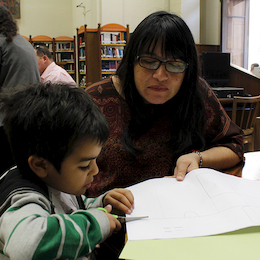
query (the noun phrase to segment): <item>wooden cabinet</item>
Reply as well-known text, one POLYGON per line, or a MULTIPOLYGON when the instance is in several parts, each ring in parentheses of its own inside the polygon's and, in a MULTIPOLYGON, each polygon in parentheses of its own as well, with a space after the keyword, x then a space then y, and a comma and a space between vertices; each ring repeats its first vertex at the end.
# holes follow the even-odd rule
POLYGON ((110 75, 115 73, 121 59, 122 59, 125 46, 129 38, 129 26, 125 27, 118 24, 109 24, 102 26, 99 24, 97 28, 93 29, 87 28, 86 25, 80 27, 77 31, 78 60, 79 85, 84 88, 110 75))
POLYGON ((75 52, 75 35, 74 38, 65 36, 62 36, 54 38, 53 53, 54 62, 65 69, 72 77, 76 82, 76 78, 75 57, 76 57, 75 52))
POLYGON ((87 70, 86 53, 87 53, 86 49, 87 47, 86 42, 87 44, 86 36, 87 38, 86 31, 86 25, 82 26, 78 29, 77 27, 77 57, 78 75, 78 79, 77 81, 78 85, 85 88, 86 87, 87 77, 87 70))
POLYGON ((77 29, 77 33, 78 59, 78 85, 84 88, 93 83, 100 80, 100 69, 101 71, 100 64, 100 47, 99 33, 98 28, 93 29, 87 28, 87 24, 77 29))
POLYGON ((129 26, 125 27, 118 24, 112 23, 99 27, 101 47, 101 78, 105 78, 115 73, 123 56, 124 52, 124 49, 129 38, 129 26))

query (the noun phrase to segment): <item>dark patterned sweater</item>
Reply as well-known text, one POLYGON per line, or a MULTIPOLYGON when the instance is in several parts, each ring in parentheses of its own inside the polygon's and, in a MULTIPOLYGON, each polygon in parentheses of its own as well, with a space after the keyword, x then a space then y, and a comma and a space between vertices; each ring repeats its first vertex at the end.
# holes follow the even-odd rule
MULTIPOLYGON (((174 158, 172 148, 168 144, 170 136, 170 123, 166 116, 163 116, 157 120, 149 131, 134 142, 135 146, 143 150, 136 158, 137 160, 133 161, 124 149, 122 139, 124 126, 130 117, 130 111, 126 102, 118 93, 113 84, 112 79, 108 78, 92 85, 86 89, 100 108, 108 120, 110 127, 110 135, 97 160, 100 172, 95 178, 94 184, 88 191, 88 196, 97 196, 105 191, 118 187, 126 187, 147 179, 157 177, 161 177, 167 175, 172 175, 173 169, 176 161, 180 155, 174 158)), ((231 121, 224 109, 209 86, 205 83, 200 85, 200 90, 205 106, 205 121, 204 128, 206 144, 206 149, 217 146, 230 147, 242 160, 243 156, 243 138, 241 129, 231 121)))

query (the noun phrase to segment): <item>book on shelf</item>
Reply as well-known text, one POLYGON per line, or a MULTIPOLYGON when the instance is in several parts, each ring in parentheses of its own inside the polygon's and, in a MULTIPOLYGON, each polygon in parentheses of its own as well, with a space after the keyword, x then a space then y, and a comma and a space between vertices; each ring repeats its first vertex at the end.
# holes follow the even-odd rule
POLYGON ((79 86, 85 88, 87 84, 86 83, 86 76, 83 76, 80 82, 79 86))
POLYGON ((125 44, 126 42, 125 37, 125 33, 123 32, 116 33, 108 32, 102 32, 101 35, 101 43, 104 44, 125 44))
POLYGON ((81 59, 85 59, 85 49, 81 48, 80 50, 79 57, 81 59))
POLYGON ((80 64, 80 73, 86 73, 86 66, 82 61, 80 64))
POLYGON ((124 47, 122 46, 118 47, 102 46, 101 47, 101 57, 104 58, 122 58, 123 56, 124 51, 124 47))
POLYGON ((74 68, 73 64, 69 63, 71 64, 68 64, 64 65, 64 70, 65 68, 67 72, 68 71, 70 73, 74 73, 74 68))
POLYGON ((33 42, 33 45, 34 47, 39 46, 43 46, 47 48, 48 48, 48 49, 51 53, 53 50, 53 44, 52 43, 42 42, 33 42))
POLYGON ((84 46, 85 44, 84 37, 79 37, 79 44, 80 46, 84 46))
POLYGON ((102 72, 115 72, 117 69, 119 65, 119 61, 102 61, 102 72))
POLYGON ((70 53, 56 53, 56 62, 74 62, 74 55, 70 53))
POLYGON ((72 42, 68 42, 64 43, 56 43, 55 46, 56 51, 73 51, 74 49, 74 43, 72 42))

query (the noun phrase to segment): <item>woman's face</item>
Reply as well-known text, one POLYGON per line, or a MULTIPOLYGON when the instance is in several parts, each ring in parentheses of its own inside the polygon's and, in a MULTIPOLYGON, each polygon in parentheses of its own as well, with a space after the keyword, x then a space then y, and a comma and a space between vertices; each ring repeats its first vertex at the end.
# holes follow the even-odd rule
MULTIPOLYGON (((156 104, 163 104, 174 97, 178 92, 182 84, 186 72, 178 73, 168 72, 165 67, 165 64, 161 64, 161 65, 157 70, 153 70, 141 67, 137 61, 134 67, 134 78, 137 90, 144 100, 145 103, 156 104)), ((162 61, 166 61, 166 57, 161 53, 161 45, 158 43, 153 53, 143 53, 139 56, 145 56, 149 57, 156 58, 162 61)), ((169 59, 167 60, 173 61, 173 59, 169 59)))

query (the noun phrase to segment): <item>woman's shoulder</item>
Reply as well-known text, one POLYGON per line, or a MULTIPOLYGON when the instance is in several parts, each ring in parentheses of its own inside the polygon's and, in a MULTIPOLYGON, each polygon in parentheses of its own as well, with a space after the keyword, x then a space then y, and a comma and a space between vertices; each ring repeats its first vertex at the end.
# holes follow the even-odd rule
POLYGON ((104 79, 95 83, 94 83, 85 89, 85 91, 89 93, 92 96, 101 96, 109 94, 113 94, 115 92, 115 88, 111 79, 112 78, 107 78, 105 79, 104 79))
POLYGON ((201 78, 200 77, 198 87, 200 94, 201 94, 204 101, 204 102, 215 103, 219 103, 218 99, 216 95, 209 84, 203 79, 201 78))

